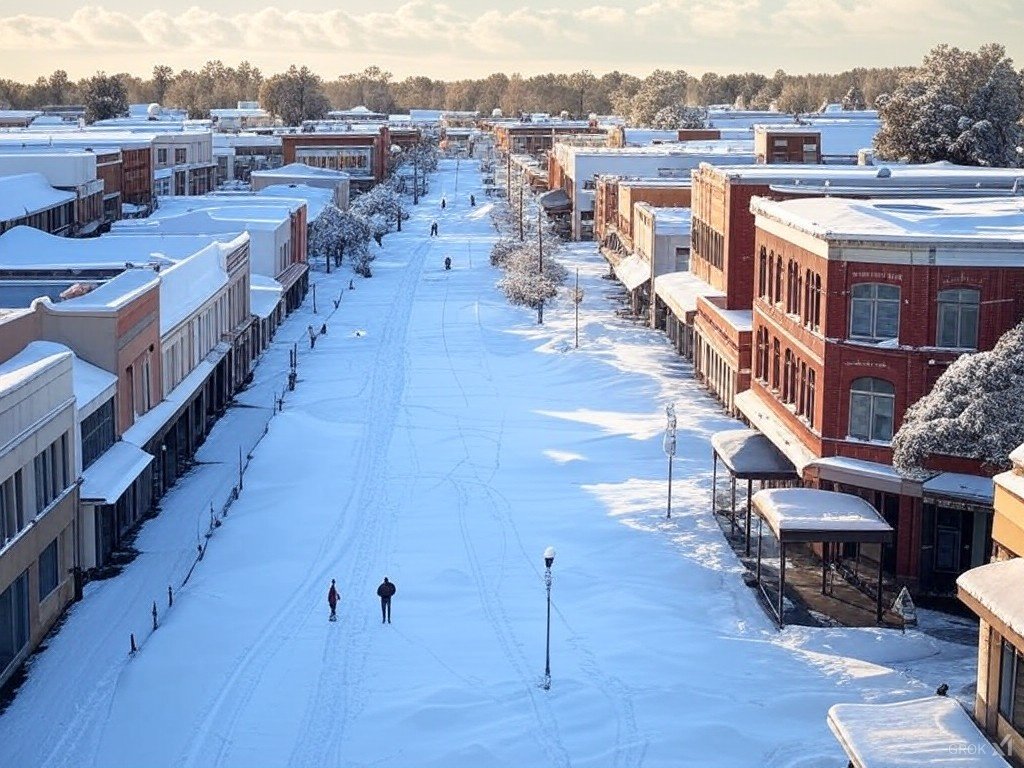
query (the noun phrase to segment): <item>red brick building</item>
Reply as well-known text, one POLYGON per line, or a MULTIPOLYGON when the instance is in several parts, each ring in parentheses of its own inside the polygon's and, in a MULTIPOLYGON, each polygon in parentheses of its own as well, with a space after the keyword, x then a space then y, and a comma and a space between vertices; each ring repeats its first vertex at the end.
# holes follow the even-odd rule
POLYGON ((282 135, 283 164, 302 163, 309 166, 343 171, 349 174, 352 186, 365 190, 384 180, 387 170, 387 159, 392 142, 388 126, 372 126, 367 129, 333 133, 302 133, 282 135))
POLYGON ((1013 198, 986 199, 863 200, 824 198, 779 202, 757 198, 750 205, 755 218, 756 279, 752 311, 753 369, 750 390, 735 397, 739 410, 780 447, 810 485, 856 493, 875 505, 897 532, 896 544, 884 550, 884 566, 898 580, 926 592, 950 593, 959 572, 987 561, 991 530, 991 489, 987 504, 955 489, 976 485, 970 477, 986 474, 979 462, 948 457, 934 466, 948 471, 923 480, 903 477, 891 468, 891 441, 908 407, 928 393, 948 364, 965 352, 991 349, 1002 334, 1024 318, 1024 213, 1013 198))
POLYGON ((691 272, 726 296, 720 308, 732 311, 725 314, 708 312, 709 305, 696 309, 703 328, 710 329, 703 342, 694 341, 694 372, 730 411, 735 412, 734 401, 739 386, 750 377, 751 359, 741 353, 734 368, 732 347, 721 347, 715 339, 747 336, 738 348, 753 349, 749 328, 756 270, 754 239, 754 217, 750 210, 750 201, 755 196, 781 200, 831 195, 855 198, 880 197, 884 198, 995 195, 1010 195, 1020 172, 1014 169, 970 168, 943 163, 896 167, 808 165, 755 165, 719 166, 703 163, 692 174, 692 227, 691 272), (735 319, 737 323, 725 328, 722 323, 735 319))

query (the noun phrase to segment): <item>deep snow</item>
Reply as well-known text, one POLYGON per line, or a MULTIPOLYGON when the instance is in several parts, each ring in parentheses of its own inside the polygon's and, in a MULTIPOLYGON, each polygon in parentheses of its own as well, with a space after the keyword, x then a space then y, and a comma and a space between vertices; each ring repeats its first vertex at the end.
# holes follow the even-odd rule
POLYGON ((581 275, 580 348, 573 349, 573 306, 568 296, 547 304, 543 327, 532 310, 508 306, 494 286, 499 274, 487 261, 494 235, 479 175, 463 162, 456 194, 454 163, 444 163, 403 232, 386 236, 369 280, 316 273, 318 315, 310 300, 284 325, 248 389, 201 449, 201 464, 171 492, 138 539, 141 555, 117 578, 92 584, 44 652, 34 657, 27 681, 0 722, 0 766, 596 766, 815 766, 844 764, 842 753, 826 726, 827 709, 838 702, 890 701, 927 695, 942 681, 963 697, 974 675, 975 650, 915 632, 790 627, 778 633, 740 577, 742 570, 709 512, 711 433, 738 426, 703 391, 662 335, 615 316, 619 291, 592 242, 568 247, 563 260, 581 275), (167 584, 180 584, 214 504, 219 509, 235 480, 240 445, 252 458, 241 495, 157 632, 148 634, 151 601, 165 606, 167 584), (542 552, 555 546, 550 691, 537 687, 544 669, 545 611, 542 552), (674 400, 679 424, 671 521, 665 514, 664 405, 674 400), (273 393, 282 389, 291 342, 299 343, 299 383, 272 420, 273 393), (375 588, 385 574, 397 583, 393 624, 381 626, 375 588), (342 593, 338 623, 329 623, 326 593, 333 577, 342 593), (327 320, 328 331, 310 351, 304 329, 327 320), (145 639, 137 656, 126 654, 132 630, 145 639), (441 237, 426 236, 436 217, 441 237), (253 450, 268 418, 270 431, 253 450))

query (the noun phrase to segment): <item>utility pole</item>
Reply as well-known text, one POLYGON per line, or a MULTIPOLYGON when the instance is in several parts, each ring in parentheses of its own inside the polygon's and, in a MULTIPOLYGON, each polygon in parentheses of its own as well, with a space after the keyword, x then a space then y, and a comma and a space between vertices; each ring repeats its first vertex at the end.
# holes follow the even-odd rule
POLYGON ((511 140, 507 149, 506 188, 507 186, 507 198, 510 203, 511 199, 511 140))
MULTIPOLYGON (((542 212, 541 208, 538 208, 538 284, 541 289, 543 288, 543 249, 542 222, 541 220, 542 212)), ((543 324, 543 313, 544 301, 543 296, 541 294, 538 305, 538 324, 543 324)))
POLYGON ((414 190, 413 188, 414 205, 418 205, 418 148, 414 147, 412 150, 414 170, 414 190))

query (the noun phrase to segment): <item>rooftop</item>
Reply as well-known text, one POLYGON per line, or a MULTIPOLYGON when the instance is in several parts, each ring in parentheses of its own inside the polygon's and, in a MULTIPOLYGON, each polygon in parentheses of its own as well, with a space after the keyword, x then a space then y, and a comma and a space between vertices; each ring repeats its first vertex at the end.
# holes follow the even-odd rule
MULTIPOLYGON (((52 367, 65 362, 70 370, 72 354, 67 347, 52 342, 36 341, 27 345, 22 351, 0 364, 0 397, 16 390, 42 375, 52 367)), ((5 442, 11 436, 4 436, 5 442)))
POLYGON ((955 165, 946 161, 927 164, 861 166, 855 165, 812 165, 790 164, 725 165, 702 163, 699 170, 726 177, 732 182, 746 182, 754 184, 810 184, 828 182, 832 186, 891 187, 904 186, 914 188, 930 187, 1012 189, 1017 179, 1024 187, 1024 169, 988 168, 955 165))
POLYGON ((979 607, 990 612, 1020 638, 1024 638, 1024 592, 1019 587, 1024 581, 1024 557, 990 563, 971 569, 957 577, 958 591, 962 600, 976 612, 979 607))
MULTIPOLYGON (((985 242, 1024 245, 1024 199, 1007 197, 985 198, 870 199, 864 200, 829 197, 821 197, 776 201, 755 197, 751 203, 751 210, 757 217, 772 221, 824 240, 851 240, 874 242, 985 242)), ((1021 253, 1020 266, 1024 266, 1024 253, 1021 253)))
POLYGON ((65 204, 76 200, 76 193, 54 189, 41 173, 26 173, 8 176, 0 176, 0 221, 11 221, 65 204))
POLYGON ((0 235, 0 270, 73 272, 77 269, 108 270, 124 270, 127 264, 139 265, 167 265, 196 251, 193 244, 174 243, 155 238, 112 238, 104 236, 93 238, 67 238, 52 235, 30 227, 18 226, 0 235))

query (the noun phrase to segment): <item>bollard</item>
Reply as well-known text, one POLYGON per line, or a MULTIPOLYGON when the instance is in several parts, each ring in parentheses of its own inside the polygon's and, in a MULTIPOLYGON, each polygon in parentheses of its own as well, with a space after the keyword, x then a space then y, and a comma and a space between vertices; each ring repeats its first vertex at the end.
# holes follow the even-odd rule
POLYGON ((130 633, 130 655, 134 655, 138 650, 135 638, 134 633, 130 633))
POLYGON ((154 632, 158 625, 158 615, 156 603, 157 602, 153 601, 152 609, 153 627, 154 632))
POLYGON ((173 593, 172 588, 169 584, 168 589, 168 607, 172 607, 173 605, 173 593))

